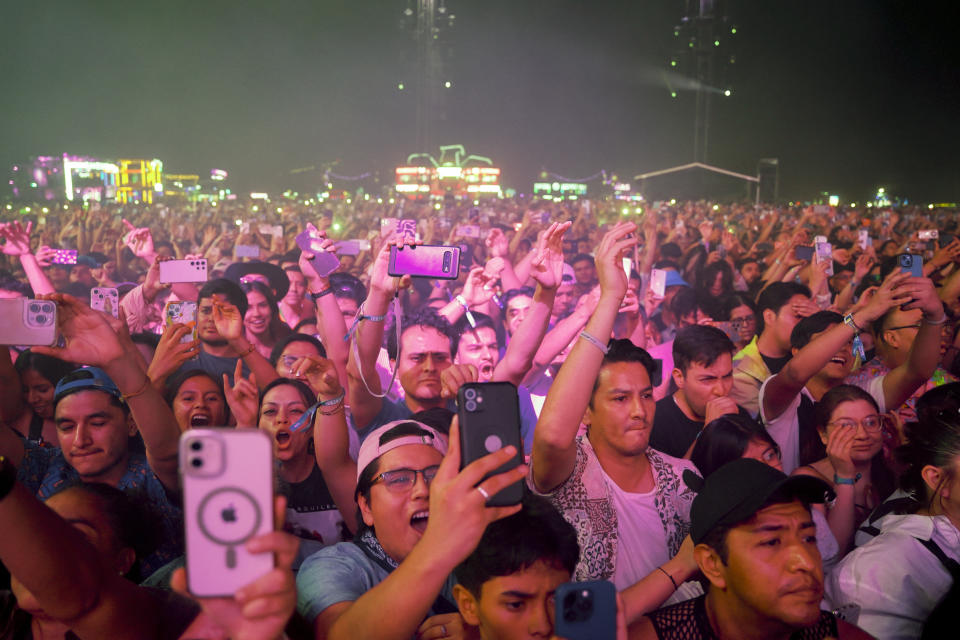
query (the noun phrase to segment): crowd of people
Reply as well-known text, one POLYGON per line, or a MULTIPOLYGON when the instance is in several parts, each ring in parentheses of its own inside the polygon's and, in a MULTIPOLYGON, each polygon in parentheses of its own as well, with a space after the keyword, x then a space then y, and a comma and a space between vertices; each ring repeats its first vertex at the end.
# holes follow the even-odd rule
POLYGON ((30 346, 7 344, 0 332, 0 503, 0 622, 0 638, 479 638, 490 640, 554 637, 557 587, 571 581, 610 581, 615 587, 617 616, 587 629, 617 628, 617 638, 939 638, 956 622, 960 575, 960 216, 947 208, 792 206, 674 202, 623 208, 618 201, 534 201, 502 199, 480 203, 341 203, 332 209, 285 200, 167 205, 64 205, 43 216, 0 218, 0 298, 42 299, 56 304, 56 343, 30 346), (207 426, 262 430, 274 444, 275 530, 243 542, 250 554, 274 554, 273 569, 226 597, 203 597, 189 592, 178 446, 182 433, 207 426), (520 452, 510 445, 463 465, 456 395, 464 383, 509 382, 517 392, 520 452), (391 247, 448 244, 460 248, 460 271, 451 280, 390 274, 391 247), (164 283, 161 263, 206 259, 207 280, 164 283), (488 499, 519 481, 525 486, 520 504, 492 507, 488 499), (94 289, 117 289, 118 306, 90 305, 94 289), (317 266, 320 252, 335 253, 340 265, 331 273, 317 266), (177 303, 196 303, 195 321, 170 314, 177 303), (73 265, 55 259, 64 248, 78 253, 73 265), (316 243, 308 252, 295 241, 305 231, 316 243))

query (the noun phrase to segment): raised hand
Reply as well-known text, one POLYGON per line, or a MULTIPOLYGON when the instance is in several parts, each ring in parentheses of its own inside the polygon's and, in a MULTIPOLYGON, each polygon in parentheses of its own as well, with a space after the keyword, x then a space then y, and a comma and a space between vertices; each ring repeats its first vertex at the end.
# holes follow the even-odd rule
POLYGON ((148 227, 138 228, 125 219, 122 220, 128 232, 125 239, 125 243, 131 250, 135 256, 150 260, 156 255, 151 231, 148 227))
POLYGON ((479 378, 478 370, 473 364, 454 364, 445 369, 441 374, 441 397, 446 398, 455 398, 460 387, 464 384, 470 382, 477 382, 479 378))
POLYGON ((29 220, 25 228, 19 220, 14 221, 0 224, 0 237, 4 242, 0 247, 3 254, 15 256, 21 256, 31 253, 30 246, 30 235, 33 225, 32 221, 29 220))
POLYGON ((595 262, 602 295, 611 295, 621 300, 626 292, 628 281, 621 260, 625 252, 631 251, 637 240, 632 234, 636 231, 636 224, 629 222, 620 222, 615 225, 604 236, 598 248, 595 262))
POLYGON ((894 269, 872 295, 870 301, 862 308, 861 313, 865 316, 867 321, 871 322, 879 318, 893 306, 905 304, 911 301, 911 296, 909 292, 901 289, 901 286, 911 279, 911 275, 898 269, 894 269))
POLYGON ((862 282, 864 277, 868 274, 875 264, 876 262, 875 258, 868 252, 863 252, 856 260, 854 272, 854 279, 857 283, 862 282))
POLYGON ((535 256, 532 261, 530 276, 545 289, 555 289, 561 282, 564 261, 563 250, 563 236, 573 223, 569 222, 552 223, 545 232, 540 235, 535 250, 535 256))
POLYGON ((333 360, 312 355, 306 355, 295 360, 290 368, 290 377, 297 379, 304 379, 321 400, 328 400, 338 397, 343 391, 333 360))
POLYGON ((182 339, 188 336, 192 333, 195 323, 191 322, 187 324, 172 324, 165 328, 148 369, 147 375, 155 385, 160 385, 187 361, 197 355, 200 343, 197 339, 182 343, 182 339))
POLYGON ((213 304, 213 318, 215 326, 219 334, 228 342, 236 340, 244 335, 244 330, 243 317, 238 308, 234 305, 228 302, 215 300, 213 304))
POLYGON ((238 358, 233 376, 234 384, 230 384, 227 374, 223 374, 223 384, 225 398, 238 427, 245 427, 256 428, 258 424, 259 391, 256 382, 255 374, 251 372, 249 379, 244 378, 242 372, 242 359, 238 358))
POLYGON ((504 233, 501 229, 495 227, 491 229, 485 241, 485 243, 491 257, 495 257, 504 258, 508 256, 509 252, 509 243, 504 233))
POLYGON ((492 285, 495 280, 486 275, 483 267, 473 267, 469 273, 465 281, 462 295, 470 307, 482 304, 490 300, 494 293, 492 285))
MULTIPOLYGON (((297 599, 295 578, 291 568, 299 547, 299 539, 280 530, 282 526, 282 514, 278 513, 286 508, 286 498, 277 496, 275 506, 278 521, 277 530, 250 539, 244 544, 249 553, 274 553, 275 568, 251 583, 237 590, 233 597, 207 598, 194 598, 201 606, 203 616, 222 631, 222 636, 237 640, 260 640, 284 637, 284 629, 296 606, 297 599)), ((189 596, 185 570, 181 568, 175 571, 171 578, 171 588, 179 593, 189 596)))
POLYGON ((70 295, 58 293, 38 296, 38 298, 55 302, 57 306, 57 327, 66 344, 62 347, 53 347, 39 346, 31 348, 34 352, 59 358, 68 362, 75 362, 104 368, 110 363, 124 356, 125 352, 117 334, 103 314, 92 309, 84 302, 70 295))
POLYGON ((46 245, 41 245, 36 252, 36 257, 38 265, 42 267, 47 267, 51 265, 56 254, 56 250, 46 245))
POLYGON ((475 548, 489 523, 516 513, 521 509, 521 505, 502 507, 487 507, 485 495, 492 496, 513 483, 523 480, 528 468, 522 464, 511 470, 484 479, 487 475, 507 463, 518 454, 512 445, 476 460, 460 471, 461 459, 458 418, 455 416, 451 425, 447 452, 430 487, 430 515, 427 528, 419 544, 439 557, 448 555, 459 562, 475 548), (483 487, 484 493, 476 489, 478 485, 483 487))

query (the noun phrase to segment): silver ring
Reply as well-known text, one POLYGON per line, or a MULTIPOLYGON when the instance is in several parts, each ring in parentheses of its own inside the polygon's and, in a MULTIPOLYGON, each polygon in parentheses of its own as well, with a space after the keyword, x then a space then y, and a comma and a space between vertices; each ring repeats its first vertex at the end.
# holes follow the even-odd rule
POLYGON ((442 637, 446 638, 448 635, 447 629, 445 625, 446 624, 441 624, 442 637))
POLYGON ((491 496, 490 495, 482 486, 478 485, 475 488, 484 497, 485 501, 489 501, 491 496))

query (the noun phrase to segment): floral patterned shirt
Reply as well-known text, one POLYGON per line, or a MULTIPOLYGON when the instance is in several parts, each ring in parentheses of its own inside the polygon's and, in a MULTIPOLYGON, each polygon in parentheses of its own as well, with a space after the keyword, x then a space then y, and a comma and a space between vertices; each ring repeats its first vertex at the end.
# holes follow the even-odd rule
MULTIPOLYGON (((607 478, 587 437, 581 436, 576 440, 577 456, 573 472, 565 482, 549 493, 539 493, 549 499, 576 530, 580 547, 580 560, 573 575, 576 581, 599 580, 613 580, 619 540, 617 516, 607 478)), ((677 553, 690 528, 690 510, 695 493, 685 485, 681 477, 684 470, 697 470, 690 461, 674 458, 648 447, 646 453, 655 481, 655 502, 666 536, 665 544, 671 557, 677 553)), ((531 467, 528 484, 537 493, 534 487, 531 467)))

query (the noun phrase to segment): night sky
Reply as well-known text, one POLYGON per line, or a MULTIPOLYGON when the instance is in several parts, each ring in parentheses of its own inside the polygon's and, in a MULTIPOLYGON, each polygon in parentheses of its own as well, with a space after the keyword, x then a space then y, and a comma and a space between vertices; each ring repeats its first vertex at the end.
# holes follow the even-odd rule
MULTIPOLYGON (((399 81, 411 82, 412 37, 398 28, 406 0, 219 1, 46 0, 42 2, 5 2, 0 23, 0 52, 3 76, 0 164, 5 168, 32 155, 67 152, 103 157, 161 157, 168 172, 203 172, 214 166, 228 170, 235 185, 252 190, 286 187, 290 169, 339 159, 337 173, 388 172, 415 149, 414 94, 396 89, 399 81)), ((855 201, 883 186, 893 193, 923 202, 960 199, 960 56, 955 29, 960 15, 956 3, 876 0, 740 0, 728 2, 726 12, 737 26, 731 97, 715 100, 709 162, 753 174, 758 158, 780 158, 782 197, 808 199, 825 190, 855 201)), ((693 93, 683 91, 673 100, 662 78, 674 49, 673 27, 683 13, 681 0, 626 2, 594 0, 447 0, 448 11, 456 14, 445 121, 436 124, 436 143, 463 143, 469 152, 492 157, 504 170, 504 185, 527 188, 541 168, 577 179, 605 169, 624 176, 692 161, 693 93)))

